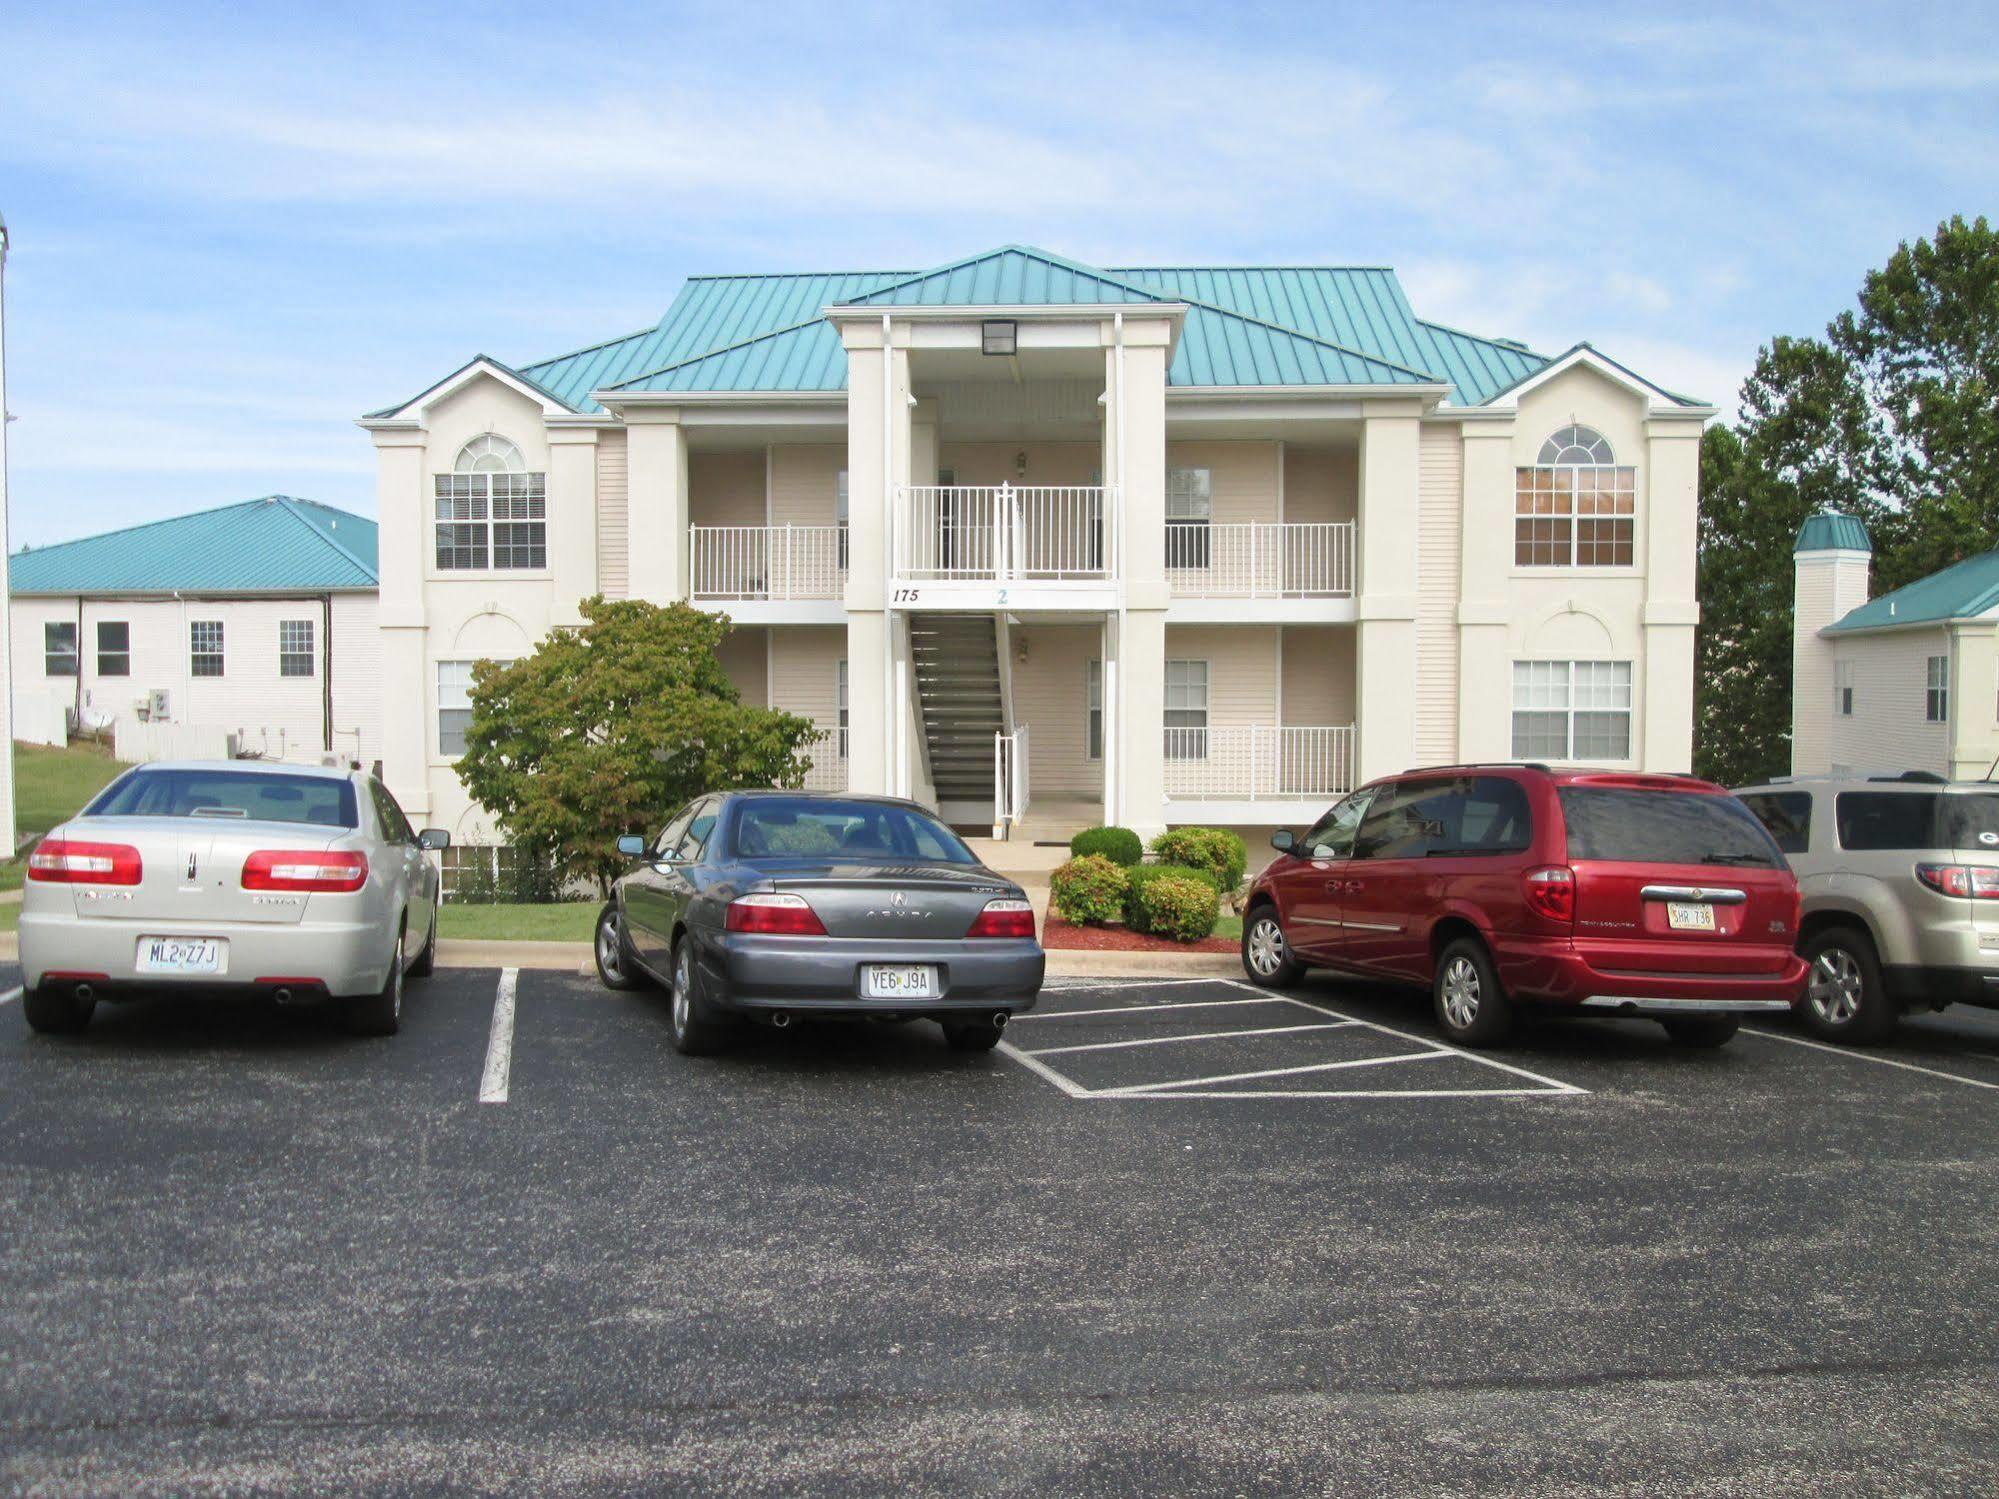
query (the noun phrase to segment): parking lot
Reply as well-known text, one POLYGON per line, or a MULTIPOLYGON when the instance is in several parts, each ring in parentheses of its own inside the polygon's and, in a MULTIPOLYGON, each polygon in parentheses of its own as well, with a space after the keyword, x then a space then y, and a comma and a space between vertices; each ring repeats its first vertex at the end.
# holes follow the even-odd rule
POLYGON ((1324 981, 1279 998, 1230 981, 1056 981, 990 1057, 950 1053, 933 1026, 793 1028, 709 1061, 675 1055, 659 995, 612 995, 570 974, 458 969, 414 985, 400 1037, 357 1042, 319 1013, 244 1003, 106 1005, 79 1039, 30 1035, 7 968, 0 991, 0 1482, 23 1491, 479 1489, 1069 1493, 1311 1491, 1990 1491, 1999 1445, 1999 1016, 1961 1010, 1909 1023, 1892 1047, 1845 1053, 1761 1024, 1719 1053, 1683 1051, 1640 1022, 1547 1025, 1490 1057, 1442 1046, 1419 1000, 1324 981))

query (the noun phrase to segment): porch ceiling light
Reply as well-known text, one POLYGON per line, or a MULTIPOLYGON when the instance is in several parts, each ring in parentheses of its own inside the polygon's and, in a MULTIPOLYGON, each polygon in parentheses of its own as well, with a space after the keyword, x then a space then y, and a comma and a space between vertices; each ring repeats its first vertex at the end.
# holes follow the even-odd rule
POLYGON ((1001 355, 1009 356, 1017 354, 1017 323, 1012 320, 984 320, 981 325, 982 337, 982 352, 987 355, 1001 355))

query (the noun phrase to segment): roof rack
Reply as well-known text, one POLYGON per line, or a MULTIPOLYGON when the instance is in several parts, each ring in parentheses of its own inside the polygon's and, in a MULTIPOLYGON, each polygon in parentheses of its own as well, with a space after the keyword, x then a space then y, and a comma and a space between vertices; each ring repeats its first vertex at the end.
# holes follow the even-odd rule
POLYGON ((1948 778, 1938 773, 1924 770, 1906 770, 1896 774, 1873 775, 1866 778, 1871 783, 1890 783, 1949 784, 1948 778))
POLYGON ((1541 762, 1510 760, 1463 762, 1448 764, 1409 767, 1399 774, 1412 774, 1422 772, 1487 768, 1521 768, 1544 772, 1552 770, 1548 764, 1541 762))

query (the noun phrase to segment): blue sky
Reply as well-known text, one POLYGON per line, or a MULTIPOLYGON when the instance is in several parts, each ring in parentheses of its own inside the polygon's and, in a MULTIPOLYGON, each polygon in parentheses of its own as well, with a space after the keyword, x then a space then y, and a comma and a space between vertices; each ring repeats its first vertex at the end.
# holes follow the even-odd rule
POLYGON ((0 206, 16 241, 6 269, 13 541, 35 544, 275 490, 373 512, 373 453, 352 417, 411 394, 478 351, 519 363, 652 324, 689 272, 922 266, 1017 240, 1097 263, 1393 263, 1421 314, 1556 351, 1584 336, 1655 379, 1729 405, 1758 345, 1776 332, 1816 332, 1899 241, 1999 202, 1999 12, 1991 7, 1481 5, 807 6, 52 6, 0 3, 0 206))

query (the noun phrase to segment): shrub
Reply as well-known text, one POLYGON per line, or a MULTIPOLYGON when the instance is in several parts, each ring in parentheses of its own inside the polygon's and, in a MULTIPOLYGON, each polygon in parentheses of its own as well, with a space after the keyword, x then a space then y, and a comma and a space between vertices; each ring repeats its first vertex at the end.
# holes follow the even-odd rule
POLYGON ((1101 856, 1120 866, 1129 867, 1141 863, 1144 846, 1136 833, 1124 827, 1100 826, 1082 830, 1071 839, 1070 850, 1074 857, 1101 856))
POLYGON ((1125 871, 1110 859, 1099 855, 1086 855, 1071 860, 1056 869, 1051 876, 1051 905, 1055 912, 1071 923, 1100 925, 1115 920, 1123 907, 1127 884, 1125 871))
POLYGON ((1163 864, 1175 864, 1210 871, 1221 893, 1232 892, 1242 880, 1247 862, 1247 850, 1242 838, 1232 831, 1215 828, 1188 827, 1169 830, 1152 840, 1151 851, 1163 864))
POLYGON ((1144 932, 1149 930, 1142 893, 1149 885, 1162 879, 1176 877, 1188 879, 1205 886, 1218 903, 1220 893, 1214 877, 1206 870, 1174 865, 1139 865, 1125 871, 1126 889, 1124 900, 1124 917, 1126 925, 1136 931, 1144 932))
POLYGON ((1214 932, 1219 912, 1218 895, 1212 883, 1183 871, 1170 870, 1165 875, 1142 883, 1137 890, 1137 900, 1142 922, 1142 930, 1177 941, 1190 943, 1204 939, 1214 932))

